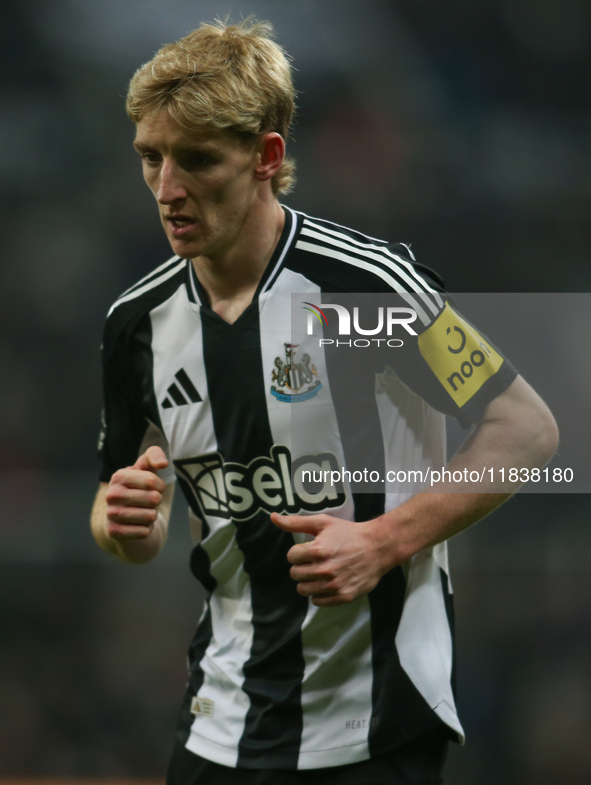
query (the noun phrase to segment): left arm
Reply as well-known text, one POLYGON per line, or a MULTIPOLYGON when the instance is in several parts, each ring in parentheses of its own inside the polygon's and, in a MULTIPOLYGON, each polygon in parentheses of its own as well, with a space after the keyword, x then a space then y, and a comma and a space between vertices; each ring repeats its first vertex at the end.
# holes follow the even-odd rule
MULTIPOLYGON (((458 492, 458 485, 441 482, 413 497, 398 507, 373 520, 362 522, 350 522, 324 514, 308 516, 271 514, 272 522, 286 531, 314 534, 314 541, 294 545, 287 554, 299 594, 313 597, 312 602, 318 606, 333 606, 347 603, 371 591, 386 572, 409 559, 422 549, 448 539, 487 515, 517 491, 522 483, 494 482, 476 492, 458 492)), ((499 476, 498 469, 505 468, 505 477, 510 469, 543 467, 554 454, 558 441, 558 431, 554 418, 545 403, 519 375, 509 387, 489 404, 475 429, 448 465, 449 471, 494 469, 493 476, 499 476)))

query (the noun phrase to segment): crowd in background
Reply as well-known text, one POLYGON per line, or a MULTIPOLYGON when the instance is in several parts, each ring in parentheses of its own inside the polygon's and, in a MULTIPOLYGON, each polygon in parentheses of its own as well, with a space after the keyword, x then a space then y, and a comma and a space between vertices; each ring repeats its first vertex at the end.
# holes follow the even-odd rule
MULTIPOLYGON (((372 0, 192 2, 188 0, 4 0, 0 9, 0 191, 2 247, 0 333, 0 487, 4 491, 0 531, 0 693, 0 775, 159 775, 163 770, 183 684, 183 652, 199 614, 199 592, 188 575, 189 539, 177 510, 175 541, 160 563, 137 569, 111 563, 94 548, 85 526, 97 469, 95 450, 101 404, 99 348, 105 314, 114 297, 171 254, 131 145, 134 131, 123 110, 126 85, 134 70, 162 44, 217 16, 257 14, 274 22, 278 39, 293 57, 299 110, 289 149, 298 162, 298 185, 286 204, 384 238, 411 243, 417 258, 441 274, 449 291, 588 292, 591 286, 591 8, 584 0, 372 0)), ((590 505, 584 496, 521 497, 451 545, 458 614, 460 708, 470 742, 452 754, 450 784, 584 785, 591 776, 591 564, 590 505)))

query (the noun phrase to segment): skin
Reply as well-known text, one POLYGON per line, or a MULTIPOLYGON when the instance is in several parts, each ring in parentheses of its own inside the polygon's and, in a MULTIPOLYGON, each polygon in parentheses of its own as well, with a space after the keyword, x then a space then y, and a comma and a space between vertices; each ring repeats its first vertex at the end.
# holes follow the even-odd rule
POLYGON ((283 162, 285 151, 283 139, 276 133, 263 134, 255 144, 247 144, 236 134, 230 131, 205 130, 200 133, 190 133, 176 122, 165 109, 147 115, 137 125, 134 146, 141 156, 144 179, 157 201, 161 221, 174 253, 192 259, 197 276, 209 295, 212 309, 232 323, 249 304, 281 234, 286 217, 272 191, 271 180, 283 162), (174 224, 173 216, 181 216, 189 221, 181 236, 174 224))
MULTIPOLYGON (((234 132, 205 129, 199 133, 189 133, 163 109, 146 115, 137 125, 134 146, 141 157, 144 180, 156 199, 161 221, 174 253, 192 260, 197 275, 209 296, 212 309, 232 324, 251 302, 259 281, 278 242, 284 225, 285 216, 273 192, 271 179, 279 171, 285 155, 285 145, 281 135, 272 132, 264 134, 248 145, 234 132), (173 219, 180 216, 187 227, 180 232, 173 219)), ((91 519, 91 529, 99 547, 124 561, 139 564, 154 558, 165 543, 174 485, 166 486, 156 473, 169 464, 161 448, 151 446, 134 465, 118 470, 108 483, 101 483, 94 504, 91 519)))
POLYGON ((91 530, 97 543, 102 549, 123 561, 139 564, 149 561, 159 552, 166 542, 168 524, 174 491, 174 484, 166 485, 156 472, 168 466, 168 461, 161 448, 153 446, 140 456, 134 465, 118 470, 111 479, 110 483, 101 483, 93 507, 91 518, 91 530))
MULTIPOLYGON (((457 485, 441 482, 376 519, 359 523, 344 521, 327 515, 297 516, 270 515, 273 523, 285 531, 306 533, 315 537, 312 541, 294 545, 287 554, 292 565, 290 573, 301 595, 312 597, 312 603, 323 608, 350 602, 371 591, 385 572, 407 561, 424 548, 446 540, 484 517, 512 496, 521 487, 519 483, 468 485, 459 493, 457 485)), ((495 469, 492 476, 499 477, 498 469, 523 468, 543 467, 556 451, 558 440, 557 426, 547 406, 522 377, 518 376, 508 388, 488 405, 483 418, 447 467, 451 471, 467 469, 481 471, 484 466, 495 469)))
MULTIPOLYGON (((175 254, 190 259, 215 311, 231 324, 251 301, 264 270, 278 242, 285 217, 272 189, 271 180, 281 166, 286 148, 279 134, 267 133, 248 146, 233 132, 204 130, 200 133, 188 133, 163 110, 147 115, 138 124, 134 147, 141 154, 144 179, 157 200, 161 221, 175 254)), ((372 521, 351 522, 323 514, 307 516, 271 514, 272 523, 285 531, 308 533, 313 540, 293 546, 287 554, 298 593, 310 597, 314 605, 328 607, 350 602, 371 591, 385 572, 407 561, 422 549, 446 539, 481 519, 511 496, 518 488, 518 484, 460 489, 440 483, 372 521)), ((109 483, 101 483, 93 509, 91 527, 99 547, 127 562, 142 563, 154 557, 164 545, 173 491, 156 474, 169 463, 161 448, 152 446, 132 465, 116 472, 109 483)), ((482 419, 447 468, 453 470, 495 468, 531 468, 544 466, 555 452, 558 439, 556 424, 546 405, 520 376, 505 391, 488 405, 482 419)))

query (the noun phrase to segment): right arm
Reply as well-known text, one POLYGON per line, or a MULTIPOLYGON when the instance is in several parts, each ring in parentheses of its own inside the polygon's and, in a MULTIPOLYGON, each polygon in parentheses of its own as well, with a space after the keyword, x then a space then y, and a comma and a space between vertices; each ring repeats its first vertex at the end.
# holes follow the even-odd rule
POLYGON ((91 518, 91 531, 98 545, 107 552, 126 562, 140 564, 152 560, 165 544, 174 490, 174 483, 166 484, 157 474, 158 470, 166 468, 168 460, 160 447, 152 446, 130 467, 120 469, 114 473, 109 483, 101 483, 93 507, 91 518))

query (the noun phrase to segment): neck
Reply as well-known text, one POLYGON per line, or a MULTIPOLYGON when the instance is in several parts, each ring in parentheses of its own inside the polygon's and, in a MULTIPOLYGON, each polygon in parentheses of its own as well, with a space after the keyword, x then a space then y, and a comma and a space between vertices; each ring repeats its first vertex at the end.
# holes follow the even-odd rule
POLYGON ((196 274, 209 296, 212 309, 228 321, 233 322, 250 303, 280 238, 286 216, 275 197, 269 203, 260 203, 246 217, 240 228, 237 241, 219 255, 207 257, 202 256, 192 260, 196 274))

